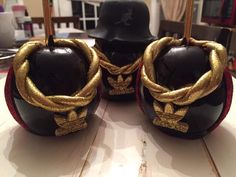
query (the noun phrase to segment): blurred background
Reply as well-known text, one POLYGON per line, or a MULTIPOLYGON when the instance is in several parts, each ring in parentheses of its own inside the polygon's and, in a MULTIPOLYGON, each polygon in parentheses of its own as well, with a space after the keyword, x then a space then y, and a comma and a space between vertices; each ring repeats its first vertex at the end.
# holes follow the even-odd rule
MULTIPOLYGON (((229 68, 235 75, 236 67, 236 60, 235 62, 236 52, 236 0, 194 0, 193 31, 193 37, 200 39, 214 40, 222 44, 227 48, 229 55, 229 68)), ((57 29, 66 27, 79 29, 84 31, 95 28, 98 22, 101 7, 104 0, 51 0, 51 12, 56 24, 54 24, 56 33, 58 33, 57 29), (68 25, 66 23, 68 22, 73 22, 68 25)), ((160 37, 167 36, 173 36, 177 38, 182 38, 184 17, 187 0, 144 0, 149 9, 150 15, 150 29, 153 35, 160 37)), ((40 33, 36 29, 43 28, 43 15, 42 0, 0 0, 0 12, 2 8, 5 11, 13 11, 16 18, 16 29, 24 29, 24 23, 32 23, 33 33, 27 32, 25 37, 32 37, 36 36, 40 33), (22 16, 27 16, 31 18, 22 18, 22 16), (24 13, 18 13, 24 9, 24 13)), ((22 39, 22 34, 18 32, 18 40, 22 39)))
MULTIPOLYGON (((69 16, 76 15, 80 16, 80 23, 81 29, 85 30, 94 28, 97 24, 101 5, 104 0, 52 0, 53 6, 53 16, 69 16)), ((150 11, 151 21, 150 25, 152 33, 157 35, 159 27, 160 21, 162 19, 182 21, 185 9, 186 0, 145 0, 146 3, 150 11), (161 4, 163 5, 161 9, 161 4)), ((42 2, 39 0, 35 1, 29 0, 0 0, 0 4, 4 4, 5 10, 9 12, 12 8, 12 5, 19 4, 25 5, 31 17, 42 17, 43 15, 42 2)), ((194 7, 194 23, 201 23, 201 16, 203 5, 203 0, 195 0, 194 7)))

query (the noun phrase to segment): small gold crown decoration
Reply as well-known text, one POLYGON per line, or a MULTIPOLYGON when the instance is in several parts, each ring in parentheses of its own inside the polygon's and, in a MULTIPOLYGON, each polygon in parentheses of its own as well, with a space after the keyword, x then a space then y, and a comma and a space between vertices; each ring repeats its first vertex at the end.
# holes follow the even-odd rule
POLYGON ((118 95, 134 93, 135 91, 133 87, 128 87, 131 85, 132 79, 133 81, 132 75, 129 76, 124 80, 122 75, 118 75, 117 80, 112 79, 114 78, 109 77, 107 78, 108 82, 114 89, 110 90, 109 93, 111 95, 118 95))
POLYGON ((184 117, 186 114, 188 110, 188 107, 183 107, 179 109, 176 112, 174 109, 174 105, 171 103, 166 103, 165 107, 164 108, 156 101, 154 101, 153 106, 155 111, 158 117, 153 120, 153 124, 159 126, 167 128, 172 129, 185 133, 188 131, 189 127, 188 123, 180 122, 184 117))
POLYGON ((56 124, 60 127, 56 129, 55 134, 57 136, 62 136, 67 134, 72 133, 85 128, 87 127, 87 123, 86 123, 85 119, 87 115, 87 110, 85 107, 78 115, 77 112, 73 110, 68 113, 67 118, 64 117, 64 116, 56 114, 55 115, 54 119, 56 123, 56 124))

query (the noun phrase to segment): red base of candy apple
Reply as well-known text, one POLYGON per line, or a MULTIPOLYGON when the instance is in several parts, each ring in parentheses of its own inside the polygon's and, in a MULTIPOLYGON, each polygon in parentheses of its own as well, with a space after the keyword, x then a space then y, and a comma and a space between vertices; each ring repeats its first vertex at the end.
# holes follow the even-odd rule
POLYGON ((227 115, 230 109, 232 103, 233 93, 233 86, 232 77, 231 73, 227 70, 225 70, 224 75, 224 77, 226 84, 227 93, 226 100, 223 111, 222 112, 219 119, 218 120, 212 127, 210 127, 208 131, 210 132, 216 129, 224 119, 227 115))
POLYGON ((10 68, 7 76, 4 92, 5 92, 5 99, 9 110, 15 120, 24 128, 30 131, 30 129, 29 128, 21 118, 19 115, 19 114, 16 108, 13 100, 12 91, 13 90, 12 85, 11 83, 14 77, 14 75, 13 68, 10 68))

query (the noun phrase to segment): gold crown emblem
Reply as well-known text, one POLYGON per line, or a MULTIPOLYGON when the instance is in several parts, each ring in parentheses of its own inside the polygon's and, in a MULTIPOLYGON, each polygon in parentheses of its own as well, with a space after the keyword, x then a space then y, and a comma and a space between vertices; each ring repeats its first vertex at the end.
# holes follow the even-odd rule
POLYGON ((56 124, 60 127, 56 129, 55 134, 57 136, 61 136, 74 132, 78 131, 87 127, 87 123, 86 123, 85 119, 87 115, 87 109, 83 109, 78 115, 74 110, 69 112, 66 118, 64 116, 56 114, 55 115, 54 119, 56 123, 56 124))
POLYGON ((186 114, 188 110, 188 107, 183 107, 179 109, 176 112, 174 109, 174 105, 171 103, 167 103, 164 108, 156 101, 154 101, 153 106, 155 111, 158 117, 153 120, 153 124, 159 126, 167 128, 172 129, 185 133, 188 131, 189 127, 188 123, 180 122, 184 117, 186 114))
POLYGON ((108 82, 114 89, 110 90, 109 93, 111 95, 118 95, 134 93, 135 91, 133 87, 128 87, 131 85, 132 79, 133 81, 132 75, 128 76, 125 80, 122 75, 118 75, 117 80, 112 79, 114 78, 109 77, 107 78, 108 82))

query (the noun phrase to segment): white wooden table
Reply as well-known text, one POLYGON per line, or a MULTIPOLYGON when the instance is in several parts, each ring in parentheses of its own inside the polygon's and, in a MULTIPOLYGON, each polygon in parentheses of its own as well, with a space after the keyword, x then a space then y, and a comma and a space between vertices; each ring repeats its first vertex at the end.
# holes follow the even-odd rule
POLYGON ((136 103, 119 103, 109 102, 102 100, 96 114, 91 120, 88 128, 77 133, 62 137, 41 137, 30 133, 26 131, 17 124, 10 114, 6 105, 3 92, 5 78, 0 80, 0 177, 55 177, 62 176, 95 177, 99 176, 106 177, 186 177, 235 177, 236 157, 236 98, 234 97, 230 112, 221 126, 209 135, 202 139, 194 140, 183 140, 165 135, 152 125, 139 109, 136 103))

